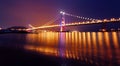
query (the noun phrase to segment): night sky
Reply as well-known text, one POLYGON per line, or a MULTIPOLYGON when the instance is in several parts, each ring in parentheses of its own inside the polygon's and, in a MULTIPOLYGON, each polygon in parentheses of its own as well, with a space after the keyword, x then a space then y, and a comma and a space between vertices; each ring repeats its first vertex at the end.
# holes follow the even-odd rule
POLYGON ((62 10, 69 13, 82 16, 94 18, 98 19, 109 18, 116 17, 114 18, 119 18, 120 16, 120 0, 0 0, 0 27, 5 28, 13 26, 28 26, 28 24, 33 24, 31 25, 38 26, 43 25, 45 24, 52 19, 53 19, 58 15, 60 10, 62 10))

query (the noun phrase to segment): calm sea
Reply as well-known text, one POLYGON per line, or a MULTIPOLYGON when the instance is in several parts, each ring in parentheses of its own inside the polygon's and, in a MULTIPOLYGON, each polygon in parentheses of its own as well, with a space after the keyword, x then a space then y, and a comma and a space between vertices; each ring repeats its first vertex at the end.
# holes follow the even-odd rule
POLYGON ((42 54, 48 56, 59 57, 69 59, 73 59, 77 61, 83 61, 90 64, 95 64, 97 66, 120 66, 120 32, 62 32, 64 33, 56 32, 41 32, 43 33, 33 34, 0 34, 0 46, 24 49, 25 50, 34 52, 42 54))

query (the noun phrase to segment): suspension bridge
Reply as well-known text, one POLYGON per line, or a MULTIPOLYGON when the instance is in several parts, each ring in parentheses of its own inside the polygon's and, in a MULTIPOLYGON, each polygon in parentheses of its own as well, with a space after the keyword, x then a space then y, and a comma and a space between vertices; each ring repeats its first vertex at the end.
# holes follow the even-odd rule
MULTIPOLYGON (((92 18, 84 17, 79 16, 67 13, 63 11, 60 11, 60 16, 61 14, 60 20, 60 24, 51 25, 47 25, 43 26, 35 27, 30 24, 29 25, 30 28, 26 29, 29 30, 33 30, 40 29, 49 28, 60 27, 60 30, 58 31, 63 32, 64 31, 64 27, 75 26, 86 25, 99 24, 103 24, 103 26, 102 31, 106 31, 106 30, 105 26, 106 28, 105 24, 107 23, 111 23, 120 22, 120 18, 116 18, 104 19, 96 19, 92 18), (80 19, 87 20, 85 21, 76 22, 70 23, 66 23, 66 21, 65 16, 68 16, 80 19)), ((117 29, 120 30, 120 28, 117 29)), ((57 20, 57 19, 56 18, 56 20, 57 20)), ((54 21, 53 20, 53 22, 54 22, 54 21)))

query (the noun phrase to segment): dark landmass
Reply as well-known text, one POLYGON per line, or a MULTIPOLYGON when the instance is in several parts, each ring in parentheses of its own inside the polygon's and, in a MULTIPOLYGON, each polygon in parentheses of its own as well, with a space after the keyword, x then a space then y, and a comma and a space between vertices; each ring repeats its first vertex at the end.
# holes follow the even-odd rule
POLYGON ((23 26, 15 26, 5 29, 0 30, 1 35, 2 34, 7 33, 29 33, 29 31, 27 31, 27 28, 23 26))

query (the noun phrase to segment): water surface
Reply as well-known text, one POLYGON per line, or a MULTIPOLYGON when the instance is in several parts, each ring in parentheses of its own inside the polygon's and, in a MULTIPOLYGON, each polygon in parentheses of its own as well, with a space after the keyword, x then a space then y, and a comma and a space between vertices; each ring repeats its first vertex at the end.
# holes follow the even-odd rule
MULTIPOLYGON (((120 64, 120 32, 62 32, 64 33, 56 32, 42 32, 44 33, 32 34, 1 34, 0 37, 0 46, 4 46, 20 48, 25 50, 35 52, 39 54, 42 54, 46 56, 58 57, 66 59, 73 59, 79 62, 85 62, 87 64, 93 64, 97 66, 119 66, 120 64)), ((70 63, 64 62, 68 64, 70 63)), ((63 66, 65 66, 64 64, 63 66)))

